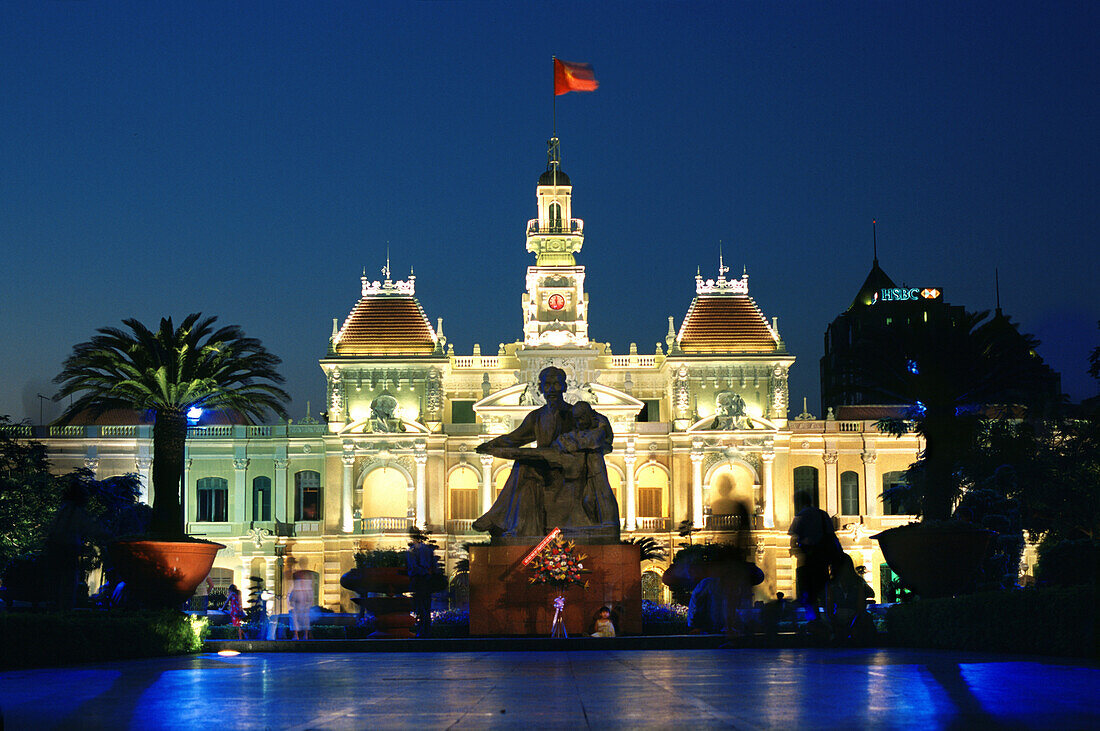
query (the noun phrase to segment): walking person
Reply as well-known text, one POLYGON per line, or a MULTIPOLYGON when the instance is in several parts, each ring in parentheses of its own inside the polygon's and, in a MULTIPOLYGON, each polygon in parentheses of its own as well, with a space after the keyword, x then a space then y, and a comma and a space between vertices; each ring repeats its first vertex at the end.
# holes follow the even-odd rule
POLYGON ((794 494, 795 516, 788 531, 792 539, 792 549, 800 559, 796 572, 796 584, 798 599, 806 611, 808 620, 812 622, 818 618, 818 608, 829 577, 829 566, 842 551, 830 517, 825 511, 813 506, 809 493, 801 491, 794 494))

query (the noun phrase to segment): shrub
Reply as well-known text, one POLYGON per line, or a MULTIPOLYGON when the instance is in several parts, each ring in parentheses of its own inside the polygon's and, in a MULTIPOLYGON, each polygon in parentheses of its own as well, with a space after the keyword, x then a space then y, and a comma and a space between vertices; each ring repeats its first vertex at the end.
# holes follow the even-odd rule
POLYGON ((370 550, 357 552, 354 556, 355 564, 357 569, 370 568, 397 567, 406 568, 407 549, 395 548, 377 548, 370 550))
POLYGON ((1044 586, 1072 586, 1084 584, 1096 585, 1100 571, 1100 541, 1083 539, 1062 541, 1048 546, 1045 542, 1040 544, 1038 565, 1036 571, 1038 582, 1044 586))
POLYGON ((8 668, 59 665, 87 662, 182 654, 200 651, 206 630, 206 620, 171 610, 150 612, 0 613, 0 667, 8 668))
POLYGON ((928 599, 890 606, 886 622, 890 645, 960 650, 1042 654, 1047 655, 1084 656, 1096 653, 1095 620, 1095 587, 1081 587, 1077 589, 1054 588, 988 592, 943 599, 928 599))
POLYGON ((647 600, 642 600, 642 611, 643 634, 654 635, 684 634, 689 631, 687 621, 687 607, 680 604, 660 604, 647 600))

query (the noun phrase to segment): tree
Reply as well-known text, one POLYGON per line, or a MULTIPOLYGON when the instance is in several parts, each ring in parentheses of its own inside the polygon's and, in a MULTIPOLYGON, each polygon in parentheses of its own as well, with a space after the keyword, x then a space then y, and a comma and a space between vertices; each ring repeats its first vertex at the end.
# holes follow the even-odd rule
POLYGON ((43 544, 48 527, 60 502, 65 480, 51 473, 46 446, 37 441, 17 438, 16 427, 7 416, 0 416, 0 525, 4 526, 0 533, 0 576, 13 559, 38 548, 43 544))
POLYGON ((925 439, 925 449, 907 473, 907 482, 892 494, 928 521, 949 519, 962 483, 959 466, 973 451, 984 419, 1018 413, 1043 413, 1060 404, 1060 395, 1051 392, 1052 372, 1035 353, 1036 339, 1022 334, 1002 315, 987 321, 989 313, 959 312, 914 323, 904 331, 883 329, 868 336, 857 348, 859 365, 851 380, 855 387, 874 386, 908 408, 904 418, 881 420, 879 428, 899 436, 913 430, 925 439))
POLYGON ((54 382, 61 384, 55 400, 72 395, 78 396, 61 418, 66 420, 85 410, 96 416, 110 409, 140 409, 154 412, 153 441, 154 458, 152 477, 153 512, 151 530, 166 539, 186 536, 181 491, 188 412, 192 409, 226 409, 261 420, 270 412, 286 419, 284 404, 290 396, 279 386, 285 379, 275 370, 281 359, 267 351, 259 340, 247 338, 238 326, 214 327, 215 318, 192 313, 176 327, 171 318, 163 318, 155 332, 133 318, 122 321, 130 332, 114 327, 100 328, 89 341, 76 345, 54 382))

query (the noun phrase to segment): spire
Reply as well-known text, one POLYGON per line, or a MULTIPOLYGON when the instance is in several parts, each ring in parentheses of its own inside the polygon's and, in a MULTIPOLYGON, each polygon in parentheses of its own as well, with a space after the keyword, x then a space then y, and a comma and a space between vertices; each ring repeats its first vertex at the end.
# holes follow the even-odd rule
POLYGON ((729 271, 729 267, 725 266, 724 263, 722 249, 722 243, 720 239, 719 244, 719 260, 718 277, 719 281, 724 281, 725 277, 725 274, 729 271))
POLYGON ((873 265, 876 266, 878 265, 877 252, 877 223, 875 219, 872 220, 873 230, 873 265))

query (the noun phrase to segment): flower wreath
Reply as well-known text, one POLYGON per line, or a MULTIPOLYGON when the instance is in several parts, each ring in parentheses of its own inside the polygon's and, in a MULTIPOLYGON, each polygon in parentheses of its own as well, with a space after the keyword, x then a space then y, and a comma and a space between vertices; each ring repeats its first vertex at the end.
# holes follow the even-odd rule
POLYGON ((582 562, 588 556, 574 552, 575 542, 566 540, 559 534, 531 561, 530 568, 533 574, 529 581, 533 584, 548 584, 563 588, 573 584, 582 585, 586 590, 589 583, 582 578, 582 574, 591 572, 584 568, 582 562))

